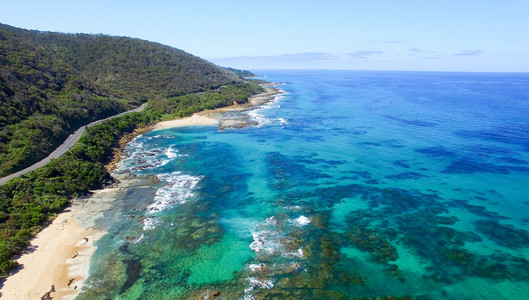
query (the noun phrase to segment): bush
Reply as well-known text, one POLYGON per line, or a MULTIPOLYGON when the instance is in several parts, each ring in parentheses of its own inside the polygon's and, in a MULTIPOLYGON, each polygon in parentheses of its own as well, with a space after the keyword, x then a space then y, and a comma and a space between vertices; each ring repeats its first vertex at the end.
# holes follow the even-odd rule
POLYGON ((71 150, 59 158, 53 160, 46 165, 26 175, 10 180, 4 185, 0 187, 0 277, 5 277, 11 269, 18 264, 11 259, 14 255, 21 252, 29 243, 30 238, 37 233, 42 225, 61 211, 70 203, 69 199, 88 193, 90 189, 100 188, 111 179, 110 174, 105 170, 104 165, 111 157, 112 149, 118 146, 119 139, 126 133, 130 133, 136 128, 154 123, 168 116, 168 111, 174 116, 187 115, 211 107, 218 107, 230 105, 235 101, 242 104, 251 95, 262 90, 259 85, 251 82, 230 86, 225 86, 214 90, 168 99, 165 103, 160 101, 153 101, 154 105, 150 105, 148 110, 117 117, 87 129, 85 133, 71 150))

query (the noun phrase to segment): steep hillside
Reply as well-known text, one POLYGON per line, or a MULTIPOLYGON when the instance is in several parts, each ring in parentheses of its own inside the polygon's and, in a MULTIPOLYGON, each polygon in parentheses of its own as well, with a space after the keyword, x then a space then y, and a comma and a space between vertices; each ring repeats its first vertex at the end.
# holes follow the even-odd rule
POLYGON ((215 89, 222 86, 242 83, 242 79, 234 73, 178 49, 137 39, 99 35, 53 33, 24 30, 0 24, 0 177, 15 172, 43 158, 77 128, 93 120, 120 112, 150 100, 160 103, 167 99, 190 93, 215 89))

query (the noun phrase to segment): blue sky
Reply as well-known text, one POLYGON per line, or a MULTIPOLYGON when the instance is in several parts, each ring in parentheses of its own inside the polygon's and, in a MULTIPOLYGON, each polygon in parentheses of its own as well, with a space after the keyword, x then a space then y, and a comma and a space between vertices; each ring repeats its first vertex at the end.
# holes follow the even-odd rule
POLYGON ((209 1, 200 0, 188 1, 55 1, 10 1, 0 0, 0 22, 21 28, 76 33, 99 33, 140 38, 176 47, 221 65, 246 69, 333 69, 388 70, 470 71, 529 72, 529 0, 446 0, 440 1, 382 0, 360 1, 353 0, 301 1, 294 0, 242 1, 225 0, 209 1))

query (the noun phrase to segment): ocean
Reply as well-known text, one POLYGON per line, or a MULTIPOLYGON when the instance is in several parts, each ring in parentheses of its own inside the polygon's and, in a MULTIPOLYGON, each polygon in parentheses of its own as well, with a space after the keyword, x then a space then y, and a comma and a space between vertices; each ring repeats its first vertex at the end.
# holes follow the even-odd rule
POLYGON ((91 275, 77 299, 375 299, 529 299, 529 74, 366 71, 267 71, 256 71, 265 80, 279 83, 284 93, 269 103, 251 111, 229 113, 225 118, 245 118, 254 124, 245 128, 220 130, 215 126, 182 127, 148 132, 130 142, 115 176, 134 183, 117 193, 114 205, 98 223, 109 233, 100 240, 91 264, 91 275))

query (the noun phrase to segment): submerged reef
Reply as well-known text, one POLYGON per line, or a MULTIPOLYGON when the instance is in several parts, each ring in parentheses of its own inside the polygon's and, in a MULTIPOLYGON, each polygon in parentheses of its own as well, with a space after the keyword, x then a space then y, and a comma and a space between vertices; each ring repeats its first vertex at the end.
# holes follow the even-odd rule
MULTIPOLYGON (((134 299, 150 297, 156 299, 447 299, 457 297, 446 287, 475 279, 492 282, 529 280, 529 263, 521 253, 529 246, 529 232, 510 224, 510 219, 480 204, 501 200, 501 194, 460 188, 452 190, 458 195, 467 194, 467 198, 457 199, 430 188, 423 190, 409 188, 373 186, 381 177, 364 170, 347 169, 347 164, 337 159, 321 159, 317 154, 288 156, 277 152, 263 153, 266 168, 261 169, 262 191, 252 186, 256 181, 245 168, 236 164, 239 158, 224 144, 195 141, 179 148, 182 154, 193 152, 201 165, 190 168, 210 170, 193 188, 193 197, 155 215, 158 223, 149 230, 142 229, 143 212, 130 217, 131 230, 119 242, 119 247, 100 258, 107 262, 105 268, 97 269, 79 299, 102 299, 111 298, 134 299), (219 151, 226 153, 221 159, 213 154, 219 151), (332 172, 340 173, 335 181, 332 172)), ((392 182, 413 181, 431 178, 418 172, 407 171, 384 177, 392 182)), ((452 156, 444 147, 419 151, 434 157, 452 156)), ((407 169, 410 165, 406 160, 391 160, 392 165, 407 169)), ((195 163, 183 155, 182 162, 195 163)), ((113 234, 118 237, 125 234, 116 230, 113 234)))

